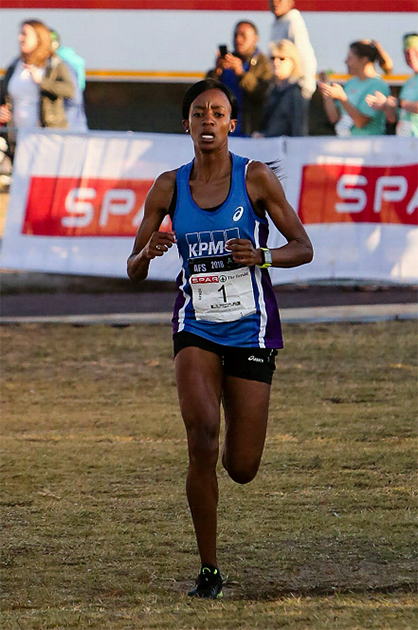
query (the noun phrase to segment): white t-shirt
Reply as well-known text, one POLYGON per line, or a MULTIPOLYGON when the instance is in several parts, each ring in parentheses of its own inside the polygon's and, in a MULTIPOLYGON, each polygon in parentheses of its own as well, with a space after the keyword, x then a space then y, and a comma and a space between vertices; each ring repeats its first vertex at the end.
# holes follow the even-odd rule
POLYGON ((279 18, 275 18, 271 32, 271 42, 276 43, 283 39, 287 39, 293 42, 298 50, 301 61, 303 76, 299 82, 302 89, 302 93, 305 98, 310 98, 316 89, 316 80, 317 62, 313 48, 311 44, 305 22, 300 12, 296 9, 291 9, 289 12, 279 18))
MULTIPOLYGON (((40 85, 35 83, 29 70, 25 66, 19 59, 8 85, 8 92, 11 98, 12 110, 12 124, 14 127, 31 129, 39 126, 40 85)), ((36 70, 42 78, 45 73, 45 68, 37 68, 36 70)))

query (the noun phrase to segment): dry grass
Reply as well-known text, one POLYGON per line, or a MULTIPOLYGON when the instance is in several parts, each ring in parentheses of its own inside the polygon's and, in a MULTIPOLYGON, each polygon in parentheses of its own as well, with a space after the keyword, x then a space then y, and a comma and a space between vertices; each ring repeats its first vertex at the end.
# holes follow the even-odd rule
POLYGON ((269 431, 262 468, 256 480, 246 488, 234 485, 220 467, 220 568, 230 575, 223 602, 190 601, 184 594, 198 571, 198 558, 184 490, 187 457, 184 431, 178 410, 171 355, 170 332, 166 326, 96 327, 42 326, 11 326, 1 328, 3 381, 2 394, 2 628, 9 630, 76 628, 118 629, 293 629, 396 630, 416 627, 416 548, 412 543, 415 524, 414 474, 416 466, 417 354, 415 321, 365 325, 287 326, 285 351, 280 352, 272 397, 269 431))

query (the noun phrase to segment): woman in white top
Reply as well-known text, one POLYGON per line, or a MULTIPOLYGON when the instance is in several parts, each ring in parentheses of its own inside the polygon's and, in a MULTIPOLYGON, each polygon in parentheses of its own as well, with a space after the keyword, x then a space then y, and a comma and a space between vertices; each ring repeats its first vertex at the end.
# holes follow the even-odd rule
POLYGON ((74 94, 74 84, 69 70, 65 63, 52 53, 50 31, 43 23, 37 20, 29 20, 22 23, 18 39, 20 48, 20 56, 13 60, 6 72, 1 96, 0 123, 19 129, 33 129, 37 127, 46 127, 67 128, 67 123, 64 106, 64 98, 71 98, 74 94))

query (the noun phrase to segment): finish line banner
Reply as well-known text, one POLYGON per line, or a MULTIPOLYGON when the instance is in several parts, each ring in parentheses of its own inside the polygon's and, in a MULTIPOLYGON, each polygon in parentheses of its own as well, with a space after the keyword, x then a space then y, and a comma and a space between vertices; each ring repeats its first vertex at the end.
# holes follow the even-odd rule
MULTIPOLYGON (((1 264, 3 268, 108 277, 126 277, 126 261, 131 251, 135 234, 142 219, 145 198, 156 177, 164 171, 174 169, 193 158, 193 147, 189 137, 176 135, 93 132, 83 135, 47 130, 20 135, 3 240, 1 264)), ((300 216, 314 244, 315 258, 310 265, 292 269, 272 269, 272 277, 275 284, 308 280, 353 278, 413 282, 418 279, 417 180, 417 139, 382 137, 343 140, 328 137, 321 138, 230 139, 230 147, 233 152, 266 162, 280 162, 280 174, 288 199, 300 216)), ((151 263, 149 279, 174 280, 180 268, 177 251, 174 246, 169 252, 151 263)), ((284 244, 284 239, 272 227, 269 245, 273 247, 284 244)), ((161 229, 171 230, 171 222, 167 216, 161 229)))

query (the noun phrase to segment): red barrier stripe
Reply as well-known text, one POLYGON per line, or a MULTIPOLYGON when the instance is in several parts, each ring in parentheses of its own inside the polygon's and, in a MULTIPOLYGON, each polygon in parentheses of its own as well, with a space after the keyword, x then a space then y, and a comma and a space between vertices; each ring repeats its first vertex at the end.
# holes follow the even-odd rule
MULTIPOLYGON (((1 0, 1 9, 68 9, 127 10, 195 10, 218 11, 269 11, 269 0, 1 0)), ((362 3, 357 0, 296 0, 296 6, 300 11, 337 12, 416 12, 418 8, 418 0, 366 0, 362 3)))

